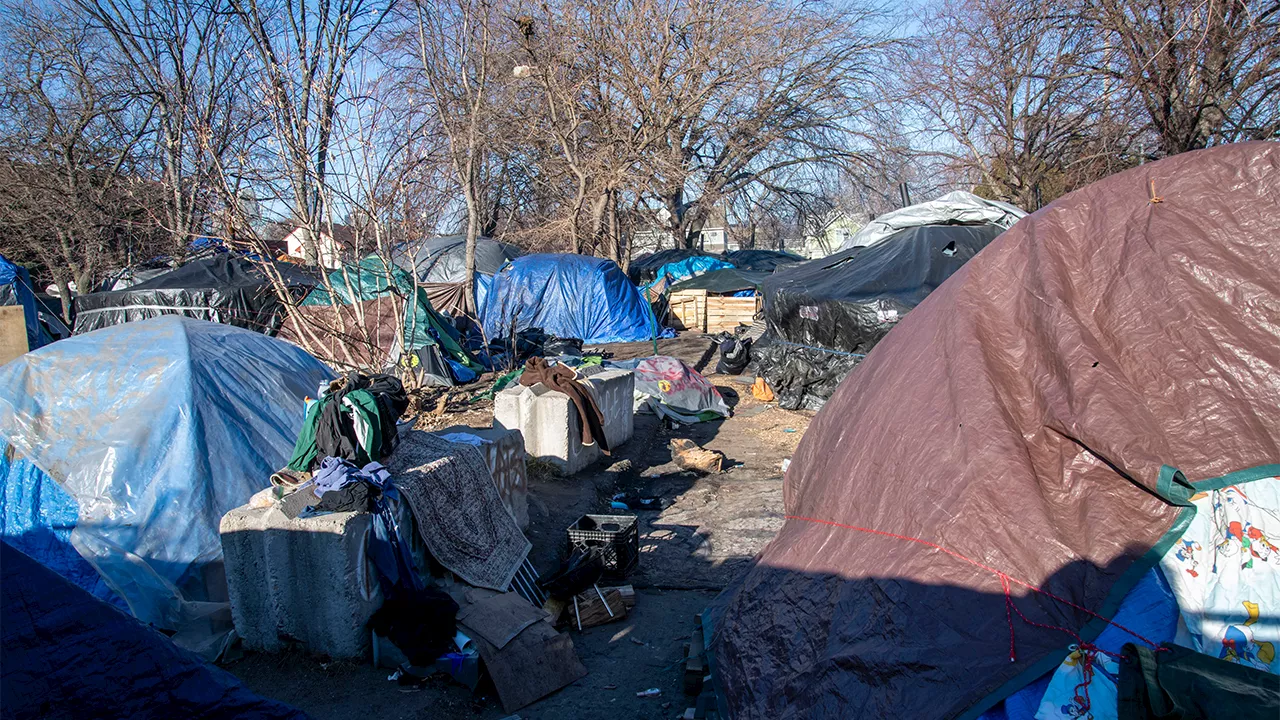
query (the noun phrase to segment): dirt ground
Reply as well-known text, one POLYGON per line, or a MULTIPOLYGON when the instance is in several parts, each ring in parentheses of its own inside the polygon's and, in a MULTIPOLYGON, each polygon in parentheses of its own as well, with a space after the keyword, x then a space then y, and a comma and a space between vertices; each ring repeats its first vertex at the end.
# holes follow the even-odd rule
MULTIPOLYGON (((534 471, 529 479, 531 560, 543 575, 556 570, 566 546, 565 528, 584 513, 607 512, 612 495, 628 490, 642 496, 667 498, 673 504, 661 511, 640 511, 641 562, 630 580, 637 589, 637 605, 623 621, 569 634, 589 675, 516 713, 525 720, 579 717, 677 718, 693 701, 682 693, 684 644, 688 642, 694 617, 742 570, 782 525, 782 460, 792 455, 810 420, 807 414, 786 411, 754 399, 746 379, 713 374, 716 359, 712 342, 703 335, 689 334, 660 342, 659 353, 679 357, 707 374, 735 411, 729 420, 666 428, 652 415, 638 415, 634 439, 597 465, 569 478, 534 471), (679 436, 725 454, 731 469, 715 477, 681 471, 672 461, 668 443, 679 436), (636 698, 637 691, 660 688, 659 697, 636 698)), ((226 667, 258 693, 293 704, 319 720, 367 720, 371 718, 507 718, 492 690, 473 692, 441 675, 421 689, 407 690, 386 679, 390 671, 292 653, 281 655, 252 654, 226 667)), ((445 413, 420 420, 420 426, 489 425, 492 405, 449 402, 445 413)), ((631 343, 601 347, 618 359, 653 355, 652 343, 631 343)))

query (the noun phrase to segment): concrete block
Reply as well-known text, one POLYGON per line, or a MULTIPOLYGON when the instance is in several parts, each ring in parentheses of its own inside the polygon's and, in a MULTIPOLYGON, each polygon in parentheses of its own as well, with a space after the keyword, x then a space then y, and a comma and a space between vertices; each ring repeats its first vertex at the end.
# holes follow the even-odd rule
POLYGON ((528 507, 528 486, 524 440, 520 431, 500 428, 474 428, 458 425, 433 433, 442 436, 454 433, 468 433, 489 441, 479 448, 492 475, 504 504, 512 514, 521 530, 526 530, 529 522, 528 507))
POLYGON ((251 507, 247 505, 228 512, 221 520, 220 531, 234 625, 247 648, 276 653, 293 641, 303 644, 308 651, 336 658, 364 658, 371 640, 367 622, 384 601, 375 572, 366 550, 373 527, 373 515, 365 513, 332 513, 310 518, 289 519, 275 507, 251 507))
MULTIPOLYGON (((508 430, 519 430, 523 436, 525 450, 529 455, 553 463, 565 474, 574 474, 587 467, 601 456, 598 446, 583 446, 581 442, 581 425, 576 408, 568 396, 539 384, 532 387, 515 386, 502 391, 495 398, 494 427, 508 430)), ((584 381, 604 416, 604 432, 611 448, 619 448, 630 439, 634 431, 634 377, 632 371, 591 367, 583 370, 584 381)))

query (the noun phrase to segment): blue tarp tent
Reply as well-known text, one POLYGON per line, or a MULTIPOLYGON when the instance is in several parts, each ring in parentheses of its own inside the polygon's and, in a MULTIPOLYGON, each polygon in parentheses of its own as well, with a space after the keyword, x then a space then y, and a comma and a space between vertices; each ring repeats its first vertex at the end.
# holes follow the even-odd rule
POLYGON ((95 331, 36 350, 0 368, 0 437, 20 461, 6 462, 0 518, 0 535, 92 592, 96 581, 74 560, 73 551, 86 561, 141 621, 181 633, 174 641, 206 653, 219 635, 207 629, 211 615, 227 608, 218 529, 221 516, 267 485, 272 472, 287 463, 304 416, 304 399, 334 375, 327 367, 296 346, 248 330, 176 316, 165 316, 95 331))
POLYGON ((638 290, 612 260, 573 254, 538 254, 517 258, 494 275, 482 312, 483 328, 490 339, 502 338, 528 328, 538 328, 557 337, 582 339, 586 344, 639 341, 651 339, 658 330, 651 309, 638 290))
POLYGON ((305 720, 305 714, 288 706, 253 694, 231 675, 174 646, 164 636, 90 596, 8 544, 0 543, 0 687, 4 718, 178 718, 276 720, 305 720))
POLYGON ((659 282, 665 277, 672 284, 716 270, 731 269, 735 267, 731 262, 712 257, 696 256, 663 265, 657 270, 654 282, 659 282))
POLYGON ((28 350, 34 350, 53 341, 39 324, 37 303, 26 269, 11 262, 0 254, 0 306, 9 305, 19 305, 23 307, 26 326, 28 350))

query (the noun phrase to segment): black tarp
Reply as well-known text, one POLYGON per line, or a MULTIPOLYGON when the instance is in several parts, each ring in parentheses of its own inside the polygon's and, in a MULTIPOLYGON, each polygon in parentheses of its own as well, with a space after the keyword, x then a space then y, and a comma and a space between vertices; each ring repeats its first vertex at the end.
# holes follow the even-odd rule
POLYGON ((819 409, 847 373, 907 313, 1004 230, 997 225, 944 225, 907 228, 874 246, 853 248, 778 271, 763 281, 764 309, 768 332, 753 348, 753 363, 777 394, 781 407, 819 409))
POLYGON ((2 717, 15 720, 57 718, 175 718, 283 720, 306 720, 306 714, 281 703, 255 695, 230 673, 209 665, 135 619, 96 598, 7 544, 0 542, 0 636, 0 694, 3 698, 2 717))
POLYGON ((668 287, 668 292, 699 289, 718 294, 726 294, 746 290, 757 290, 771 273, 731 268, 711 271, 676 283, 668 287))
POLYGON ((763 272, 773 272, 779 268, 803 262, 804 258, 784 251, 761 249, 744 249, 728 253, 724 258, 739 269, 763 272))
POLYGON ((658 270, 668 263, 676 262, 693 257, 717 257, 714 255, 697 249, 681 248, 675 248, 658 251, 640 256, 631 260, 627 273, 629 278, 637 285, 644 285, 652 281, 656 278, 658 270))
MULTIPOLYGON (((76 321, 74 331, 79 334, 114 325, 169 314, 175 314, 242 327, 271 335, 278 331, 286 308, 279 300, 262 262, 228 254, 220 254, 213 257, 188 263, 170 272, 120 291, 101 292, 78 296, 75 300, 76 321)), ((302 267, 289 263, 271 263, 289 288, 294 298, 299 300, 320 281, 317 277, 302 267)))

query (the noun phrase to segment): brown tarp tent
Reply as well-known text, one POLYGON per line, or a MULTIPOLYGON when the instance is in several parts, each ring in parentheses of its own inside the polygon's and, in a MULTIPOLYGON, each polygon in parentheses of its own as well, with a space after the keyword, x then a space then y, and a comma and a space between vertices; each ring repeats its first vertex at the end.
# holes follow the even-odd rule
POLYGON ((1060 199, 1004 233, 904 318, 845 382, 815 419, 794 458, 785 481, 786 524, 743 579, 712 605, 712 658, 719 692, 731 718, 893 717, 922 718, 972 717, 1058 665, 1075 637, 1094 638, 1136 580, 1150 569, 1190 520, 1189 494, 1207 488, 1280 473, 1280 450, 1280 144, 1254 142, 1184 154, 1121 173, 1060 199))

